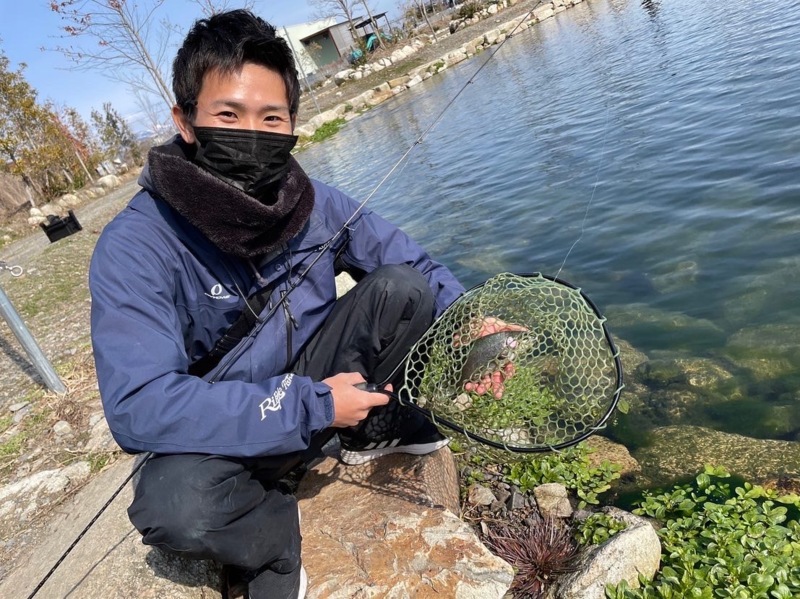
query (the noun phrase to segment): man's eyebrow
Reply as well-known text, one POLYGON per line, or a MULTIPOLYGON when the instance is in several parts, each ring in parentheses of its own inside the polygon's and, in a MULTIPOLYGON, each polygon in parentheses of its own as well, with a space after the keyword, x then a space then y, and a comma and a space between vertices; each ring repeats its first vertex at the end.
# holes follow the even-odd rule
MULTIPOLYGON (((249 108, 244 104, 235 100, 227 100, 223 99, 221 100, 217 100, 211 103, 210 107, 214 108, 227 107, 231 108, 240 112, 244 112, 249 108)), ((268 104, 260 106, 259 110, 262 112, 289 111, 288 105, 278 104, 268 104)))

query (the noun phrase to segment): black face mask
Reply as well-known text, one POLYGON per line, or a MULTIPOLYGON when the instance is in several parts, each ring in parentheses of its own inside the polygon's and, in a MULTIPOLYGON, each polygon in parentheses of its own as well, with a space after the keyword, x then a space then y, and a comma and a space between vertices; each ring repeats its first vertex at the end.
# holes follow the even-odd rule
POLYGON ((297 136, 261 131, 214 127, 197 127, 193 129, 197 140, 196 153, 193 160, 200 167, 220 179, 262 202, 275 194, 276 185, 286 174, 291 151, 298 140, 297 136))

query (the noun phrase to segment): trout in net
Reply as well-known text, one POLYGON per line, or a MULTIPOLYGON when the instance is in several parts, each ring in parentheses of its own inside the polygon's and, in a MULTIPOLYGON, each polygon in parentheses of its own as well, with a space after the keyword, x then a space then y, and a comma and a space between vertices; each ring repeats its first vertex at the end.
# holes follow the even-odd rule
POLYGON ((580 290, 565 282, 540 275, 518 275, 503 273, 462 295, 436 322, 412 349, 405 366, 405 382, 398 392, 398 399, 427 413, 432 420, 480 442, 514 451, 530 452, 561 448, 575 444, 604 426, 617 404, 622 386, 622 373, 618 353, 597 309, 580 290), (484 334, 486 319, 501 326, 500 332, 484 334))

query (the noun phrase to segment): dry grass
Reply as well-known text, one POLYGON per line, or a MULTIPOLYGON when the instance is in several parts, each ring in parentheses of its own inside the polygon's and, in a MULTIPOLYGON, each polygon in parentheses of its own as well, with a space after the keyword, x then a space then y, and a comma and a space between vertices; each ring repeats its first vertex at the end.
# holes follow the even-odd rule
POLYGON ((27 203, 27 197, 24 184, 20 178, 12 176, 6 173, 0 173, 0 220, 16 212, 27 203))

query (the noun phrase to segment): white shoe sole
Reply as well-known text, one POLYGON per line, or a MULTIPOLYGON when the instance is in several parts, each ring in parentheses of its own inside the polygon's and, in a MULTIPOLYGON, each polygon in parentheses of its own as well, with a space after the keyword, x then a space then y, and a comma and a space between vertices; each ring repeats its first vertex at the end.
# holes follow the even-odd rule
POLYGON ((304 599, 307 589, 308 581, 307 574, 305 569, 301 564, 300 580, 300 584, 298 594, 298 599, 304 599))
POLYGON ((439 441, 432 443, 379 448, 359 451, 352 451, 342 448, 340 451, 340 458, 343 463, 350 465, 361 465, 382 456, 398 453, 402 453, 416 455, 425 455, 433 452, 445 446, 449 443, 449 439, 446 438, 439 441))

